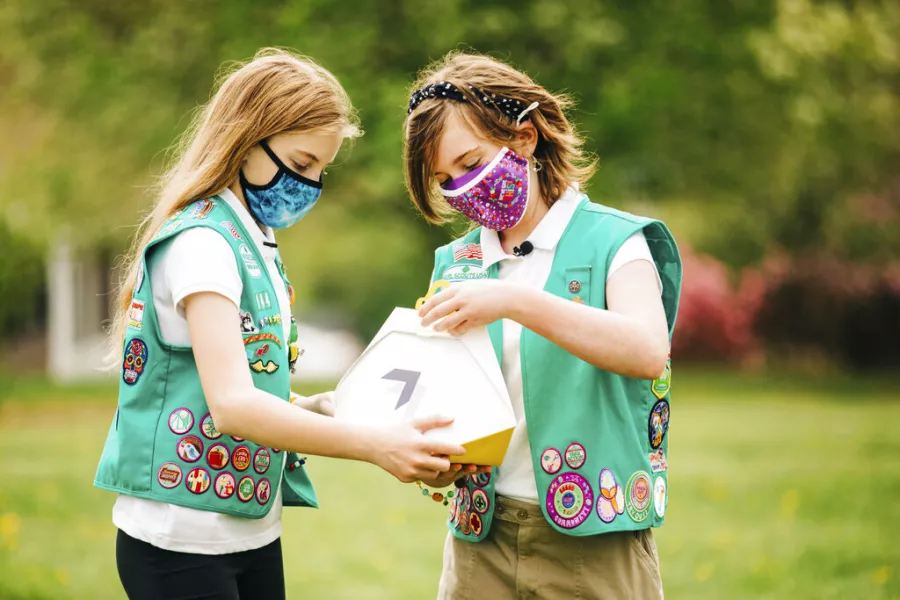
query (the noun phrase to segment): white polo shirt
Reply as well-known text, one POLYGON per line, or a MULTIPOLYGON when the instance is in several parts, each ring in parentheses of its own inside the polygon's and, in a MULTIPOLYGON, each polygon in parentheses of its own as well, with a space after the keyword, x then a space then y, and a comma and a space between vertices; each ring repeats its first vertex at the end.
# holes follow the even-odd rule
MULTIPOLYGON (((265 546, 281 537, 282 498, 280 486, 269 513, 261 519, 242 518, 214 512, 198 510, 122 494, 118 497, 113 509, 113 524, 130 536, 166 550, 189 553, 215 555, 251 550, 265 546)), ((197 292, 214 292, 230 299, 238 308, 243 288, 234 253, 222 235, 208 228, 198 227, 181 232, 163 243, 156 251, 161 254, 148 274, 162 339, 169 344, 192 346, 184 309, 184 298, 197 292)), ((262 255, 272 281, 284 328, 285 340, 289 337, 291 319, 289 298, 276 265, 275 249, 263 245, 264 241, 275 242, 270 228, 262 230, 244 206, 230 190, 226 189, 220 195, 238 216, 262 255)))
MULTIPOLYGON (((526 285, 536 289, 543 289, 550 274, 557 245, 580 203, 577 189, 569 188, 565 194, 554 204, 528 237, 534 248, 528 255, 520 257, 508 254, 503 250, 497 232, 482 227, 480 237, 484 268, 499 262, 498 279, 526 285)), ((505 318, 502 322, 503 342, 502 370, 512 403, 517 423, 496 483, 496 494, 513 499, 534 504, 539 504, 525 418, 520 351, 521 324, 505 318)), ((639 232, 629 237, 614 257, 607 275, 607 280, 624 265, 637 260, 646 260, 654 264, 644 233, 639 232)))

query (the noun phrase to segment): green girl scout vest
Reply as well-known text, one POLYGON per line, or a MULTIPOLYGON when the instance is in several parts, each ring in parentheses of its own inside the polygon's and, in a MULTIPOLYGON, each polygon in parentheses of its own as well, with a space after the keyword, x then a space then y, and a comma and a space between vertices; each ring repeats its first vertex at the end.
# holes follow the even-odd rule
MULTIPOLYGON (((223 199, 216 197, 196 202, 170 218, 144 250, 128 318, 122 363, 118 408, 111 425, 95 479, 96 487, 180 506, 258 519, 267 514, 281 485, 284 506, 318 506, 313 487, 298 457, 236 437, 223 435, 216 428, 203 394, 191 347, 169 345, 161 339, 149 278, 144 276, 158 259, 157 246, 177 233, 193 227, 208 227, 220 233, 233 249, 243 285, 239 317, 232 326, 241 330, 254 386, 288 401, 290 393, 290 373, 297 355, 295 339, 286 340, 274 285, 288 285, 288 296, 293 295, 279 257, 277 261, 283 281, 272 282, 260 252, 236 214, 223 199)), ((292 322, 292 339, 296 330, 292 322)))
MULTIPOLYGON (((520 346, 525 414, 536 481, 542 512, 553 528, 567 535, 583 536, 660 526, 664 520, 668 490, 666 458, 670 412, 670 361, 659 378, 651 382, 617 375, 594 367, 529 330, 523 328, 520 346)), ((601 309, 607 308, 605 293, 608 268, 618 249, 633 234, 643 229, 663 284, 663 302, 671 334, 675 322, 681 285, 681 264, 675 241, 663 223, 591 203, 584 195, 558 245, 545 292, 601 309)), ((456 538, 472 541, 482 541, 490 529, 495 505, 493 474, 480 474, 460 479, 450 507, 449 525, 456 538)), ((483 269, 478 229, 459 240, 437 250, 433 280, 460 281, 476 278, 498 278, 498 265, 483 269)), ((502 350, 502 321, 487 326, 499 363, 502 350)))

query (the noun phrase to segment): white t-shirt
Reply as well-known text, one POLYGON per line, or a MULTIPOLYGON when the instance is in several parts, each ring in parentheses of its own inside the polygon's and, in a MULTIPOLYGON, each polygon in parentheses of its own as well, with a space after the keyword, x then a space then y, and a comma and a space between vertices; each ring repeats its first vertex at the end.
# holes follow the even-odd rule
MULTIPOLYGON (((113 524, 132 537, 169 551, 213 555, 239 552, 263 547, 279 538, 282 530, 281 521, 282 502, 280 487, 269 513, 261 519, 252 519, 193 509, 122 494, 118 497, 113 509, 113 524)), ((242 291, 242 284, 234 254, 229 244, 222 235, 208 228, 193 228, 180 233, 163 243, 156 251, 162 253, 148 274, 162 338, 167 343, 187 346, 191 345, 184 309, 184 298, 199 292, 215 292, 229 299, 238 307, 242 291)), ((261 230, 247 210, 229 189, 219 194, 236 213, 261 252, 273 284, 287 340, 290 329, 290 303, 276 264, 274 249, 263 245, 264 241, 275 242, 271 229, 261 230)))
MULTIPOLYGON (((502 248, 497 232, 482 228, 481 240, 484 268, 499 262, 498 278, 543 290, 550 274, 557 245, 579 205, 579 196, 575 188, 570 188, 550 209, 528 238, 533 245, 533 251, 522 257, 507 254, 502 248)), ((505 318, 502 322, 503 343, 502 370, 517 422, 496 483, 496 494, 513 499, 534 504, 540 504, 535 482, 533 465, 525 419, 520 349, 521 324, 505 318)), ((607 281, 624 265, 637 260, 646 260, 655 265, 644 232, 637 232, 627 239, 614 256, 607 275, 607 281)), ((660 279, 660 293, 663 285, 660 279)))

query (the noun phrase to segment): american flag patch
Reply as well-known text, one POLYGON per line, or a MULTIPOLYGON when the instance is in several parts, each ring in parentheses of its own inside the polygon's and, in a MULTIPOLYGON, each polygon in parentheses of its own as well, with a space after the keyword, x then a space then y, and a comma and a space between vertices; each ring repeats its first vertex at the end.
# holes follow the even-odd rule
POLYGON ((458 244, 453 247, 454 261, 457 261, 465 259, 478 260, 482 260, 483 256, 480 244, 472 243, 466 244, 458 244))

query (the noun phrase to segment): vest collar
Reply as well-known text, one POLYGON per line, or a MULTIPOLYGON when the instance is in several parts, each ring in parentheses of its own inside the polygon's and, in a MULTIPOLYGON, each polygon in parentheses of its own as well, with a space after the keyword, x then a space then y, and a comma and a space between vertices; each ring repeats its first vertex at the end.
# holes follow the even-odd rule
POLYGON ((274 233, 272 229, 266 226, 261 226, 257 223, 244 205, 228 187, 217 195, 228 204, 238 217, 246 230, 250 235, 262 254, 264 258, 268 260, 273 258, 275 254, 275 248, 263 245, 263 242, 275 243, 274 233))

